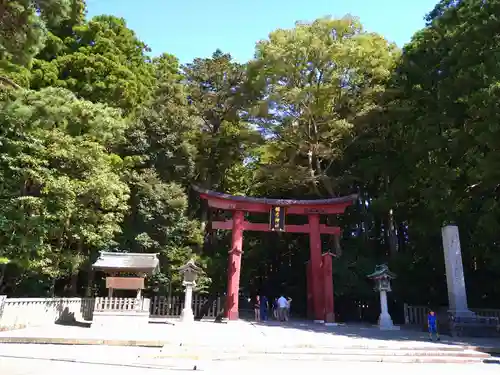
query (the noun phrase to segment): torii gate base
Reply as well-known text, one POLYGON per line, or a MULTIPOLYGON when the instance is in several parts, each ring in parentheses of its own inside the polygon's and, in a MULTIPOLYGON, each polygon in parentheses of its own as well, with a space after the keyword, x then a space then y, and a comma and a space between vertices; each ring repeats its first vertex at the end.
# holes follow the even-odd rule
POLYGON ((232 244, 229 253, 226 316, 229 320, 237 320, 239 316, 238 305, 243 236, 244 230, 257 231, 273 231, 268 223, 252 223, 244 220, 244 212, 267 212, 276 207, 285 207, 286 214, 308 215, 308 224, 302 225, 285 225, 282 230, 286 232, 299 233, 309 233, 310 241, 310 260, 307 267, 308 271, 307 283, 308 293, 308 306, 312 307, 312 315, 315 321, 334 322, 334 314, 333 283, 332 276, 332 254, 322 254, 321 243, 321 234, 330 234, 339 236, 341 232, 339 227, 332 227, 320 223, 320 214, 341 214, 357 199, 356 195, 338 198, 319 200, 290 200, 242 197, 219 193, 193 186, 193 189, 199 193, 201 198, 207 200, 208 205, 213 208, 233 211, 232 220, 212 222, 212 229, 232 230, 232 244))

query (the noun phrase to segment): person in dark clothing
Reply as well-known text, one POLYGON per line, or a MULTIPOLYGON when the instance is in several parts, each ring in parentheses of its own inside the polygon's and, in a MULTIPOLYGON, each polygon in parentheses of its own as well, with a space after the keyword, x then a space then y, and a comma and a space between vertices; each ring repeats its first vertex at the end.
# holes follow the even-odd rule
POLYGON ((254 307, 255 321, 260 321, 260 314, 261 304, 260 297, 257 295, 255 300, 254 307))
POLYGON ((266 321, 267 320, 268 310, 268 300, 266 296, 265 295, 260 297, 260 318, 262 321, 266 321))

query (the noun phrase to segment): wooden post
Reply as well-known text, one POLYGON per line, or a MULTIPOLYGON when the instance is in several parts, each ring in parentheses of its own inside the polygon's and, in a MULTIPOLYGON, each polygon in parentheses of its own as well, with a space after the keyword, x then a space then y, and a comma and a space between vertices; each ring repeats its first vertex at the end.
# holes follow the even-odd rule
POLYGON ((311 281, 312 277, 311 262, 310 261, 306 262, 306 263, 307 293, 307 318, 312 319, 314 318, 314 308, 313 300, 312 279, 311 281))
POLYGON ((226 317, 230 320, 239 320, 239 288, 240 280, 241 260, 243 240, 244 218, 244 212, 237 210, 233 212, 232 244, 230 252, 229 250, 228 273, 228 281, 226 313, 226 317))
POLYGON ((322 255, 323 260, 322 264, 323 282, 324 300, 325 318, 325 322, 330 323, 335 322, 334 305, 334 297, 332 267, 332 258, 333 258, 331 253, 326 253, 322 255))
POLYGON ((320 220, 319 214, 308 214, 310 234, 309 232, 310 240, 310 250, 311 276, 311 287, 313 295, 314 316, 314 320, 318 322, 324 322, 323 289, 323 279, 321 269, 322 256, 321 255, 321 243, 320 220))

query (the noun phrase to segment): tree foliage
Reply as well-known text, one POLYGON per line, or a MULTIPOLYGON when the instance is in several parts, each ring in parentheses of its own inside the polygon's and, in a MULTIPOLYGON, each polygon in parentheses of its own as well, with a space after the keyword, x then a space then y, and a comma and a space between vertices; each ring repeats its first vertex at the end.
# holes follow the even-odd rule
MULTIPOLYGON (((343 238, 324 236, 322 249, 334 252, 334 288, 346 315, 371 301, 374 295, 365 277, 377 263, 387 262, 398 275, 393 296, 399 303, 446 304, 446 294, 440 226, 454 221, 460 227, 465 270, 472 306, 496 307, 499 295, 500 258, 496 250, 500 214, 498 200, 500 64, 497 31, 500 0, 443 0, 427 15, 427 25, 401 50, 380 35, 366 31, 357 17, 323 18, 274 31, 256 44, 255 58, 243 65, 234 61, 229 53, 220 52, 182 64, 167 51, 156 58, 122 19, 107 14, 86 20, 83 0, 0 1, 0 290, 13 295, 80 293, 93 285, 87 268, 100 249, 160 253, 161 271, 151 283, 155 285, 170 283, 175 292, 181 289, 178 267, 192 257, 207 269, 200 288, 215 294, 224 292, 231 233, 211 230, 210 220, 227 218, 227 213, 209 210, 189 188, 193 183, 226 193, 285 198, 312 199, 359 193, 359 201, 342 216, 331 215, 323 220, 343 228, 343 238)), ((297 301, 305 301, 305 263, 308 259, 308 237, 288 233, 245 233, 242 287, 245 293, 264 291, 269 295, 284 291, 297 301)), ((249 213, 247 220, 265 223, 266 217, 249 213)), ((289 216, 289 223, 302 224, 301 218, 289 216)))
POLYGON ((120 170, 124 166, 121 158, 107 150, 123 135, 125 124, 117 112, 102 105, 79 100, 71 93, 65 90, 49 88, 41 91, 20 91, 15 99, 3 104, 0 111, 0 139, 1 149, 0 170, 2 182, 0 193, 2 208, 0 219, 0 229, 2 240, 2 254, 25 268, 33 268, 38 272, 55 278, 78 269, 90 249, 98 249, 113 241, 115 234, 120 231, 120 222, 127 209, 128 187, 121 179, 120 170))
POLYGON ((268 143, 267 175, 274 177, 279 184, 286 183, 296 186, 306 183, 317 196, 327 195, 334 196, 339 190, 339 184, 330 171, 344 156, 345 151, 353 142, 353 128, 356 121, 372 109, 377 98, 384 90, 393 68, 397 49, 380 36, 364 32, 358 20, 349 16, 342 19, 319 19, 312 23, 298 23, 293 30, 278 30, 270 34, 269 40, 260 42, 257 47, 255 64, 260 67, 260 81, 265 83, 266 92, 264 105, 267 110, 263 122, 265 127, 272 136, 273 141, 268 143))

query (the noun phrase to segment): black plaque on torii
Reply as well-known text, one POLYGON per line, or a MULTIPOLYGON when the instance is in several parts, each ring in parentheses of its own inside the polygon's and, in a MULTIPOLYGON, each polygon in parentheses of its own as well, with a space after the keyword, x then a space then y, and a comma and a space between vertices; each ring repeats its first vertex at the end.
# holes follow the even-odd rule
POLYGON ((270 230, 273 231, 281 231, 281 232, 285 231, 285 220, 286 212, 285 207, 279 206, 273 206, 270 210, 270 230))

